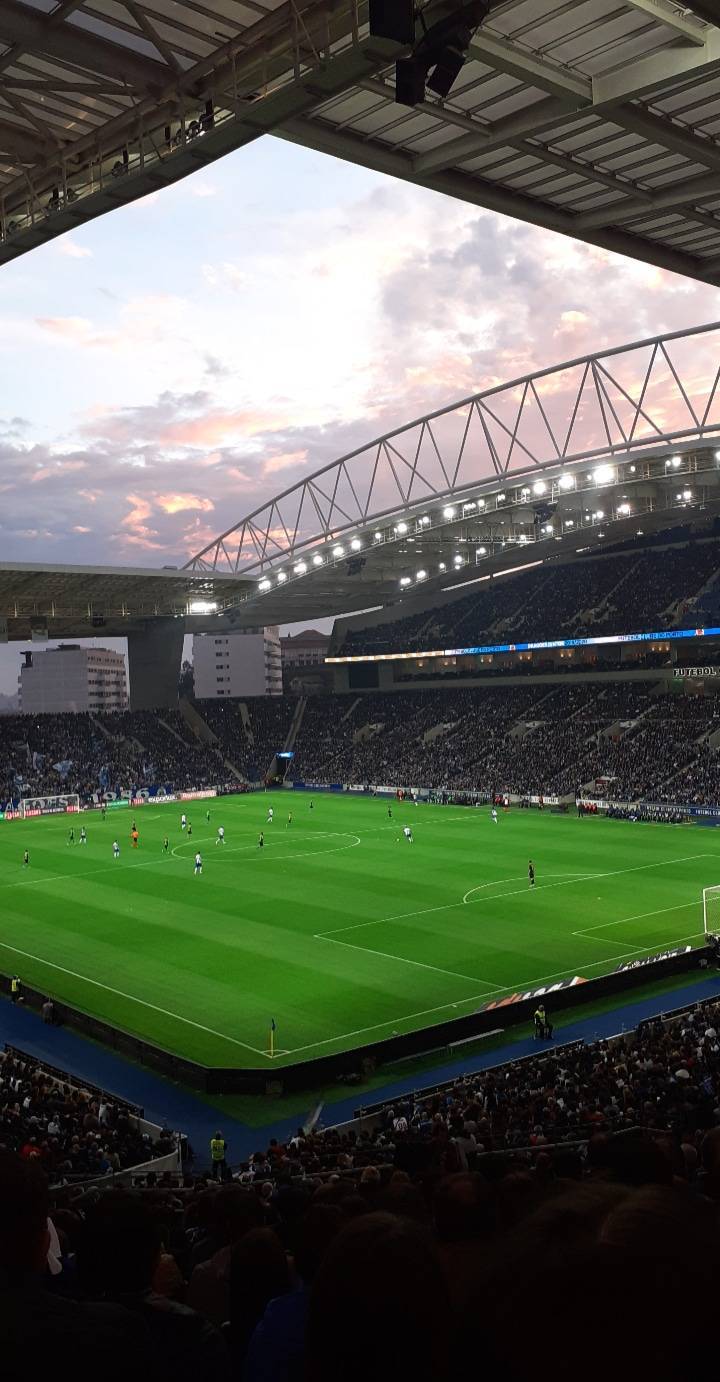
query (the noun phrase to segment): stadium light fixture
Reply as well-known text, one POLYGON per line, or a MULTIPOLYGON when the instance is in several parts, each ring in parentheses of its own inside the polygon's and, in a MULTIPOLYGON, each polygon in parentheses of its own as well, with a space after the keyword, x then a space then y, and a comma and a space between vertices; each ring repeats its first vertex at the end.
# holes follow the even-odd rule
POLYGON ((623 503, 618 506, 617 512, 619 516, 625 516, 629 515, 631 511, 631 506, 627 503, 623 503))
POLYGON ((484 545, 477 548, 477 555, 481 556, 485 556, 487 553, 487 549, 484 545))
POLYGON ((442 561, 439 564, 439 568, 438 568, 441 572, 446 570, 446 563, 442 561))
POLYGON ((522 498, 528 497, 530 493, 530 490, 527 486, 522 488, 520 492, 522 498))
POLYGON ((307 571, 307 566, 304 561, 300 561, 295 564, 293 569, 295 574, 302 575, 307 571))
POLYGON ((478 509, 484 509, 486 505, 486 501, 481 498, 477 500, 477 505, 478 509))
POLYGON ((316 553, 313 557, 313 564, 317 567, 324 565, 324 560, 321 555, 316 553))
POLYGON ((682 492, 682 497, 684 501, 690 501, 693 497, 693 491, 687 489, 682 492))
POLYGON ((503 492, 497 494, 496 498, 497 504, 506 500, 506 494, 503 492))
POLYGON ((564 527, 570 528, 574 527, 574 520, 570 519, 566 519, 564 523, 564 527))
POLYGON ((400 578, 400 587, 404 587, 408 586, 411 582, 411 578, 407 576, 400 578))
POLYGON ((190 614, 198 615, 211 614, 217 612, 218 606, 216 602, 200 600, 190 601, 188 608, 190 614))
POLYGON ((716 462, 720 463, 720 450, 715 452, 715 458, 716 462))
POLYGON ((377 530, 374 534, 374 541, 377 542, 381 542, 382 540, 382 533, 378 531, 377 530))
POLYGON ((558 482, 558 486, 561 490, 566 491, 572 490, 575 486, 575 477, 566 473, 560 475, 558 482))
POLYGON ((553 526, 549 523, 544 526, 543 530, 546 535, 552 535, 553 531, 553 526))
POLYGON ((679 469, 682 464, 682 459, 679 455, 671 458, 670 464, 673 469, 679 469))
POLYGON ((425 515, 419 519, 419 523, 423 526, 428 526, 431 521, 429 516, 425 515))
POLYGON ((475 510, 476 506, 476 501, 468 501, 463 504, 463 512, 475 510))
POLYGON ((545 481, 536 481, 533 486, 533 492, 536 496, 540 496, 546 493, 547 487, 545 481))
POLYGON ((521 534, 519 538, 520 543, 524 544, 528 542, 528 538, 527 534, 521 534))
POLYGON ((637 469, 636 465, 632 464, 631 464, 629 468, 630 473, 634 474, 634 472, 635 474, 637 469))
POLYGON ((443 510, 443 517, 448 520, 454 518, 456 512, 454 506, 446 506, 443 510))
POLYGON ((344 555, 344 549, 342 545, 338 544, 332 550, 333 557, 340 558, 344 555))
POLYGON ((606 516, 603 510, 597 509, 599 510, 594 511, 592 516, 594 520, 601 520, 606 516))
POLYGON ((421 582, 427 578, 427 571, 423 569, 419 569, 416 574, 416 579, 421 582))
POLYGON ((351 549, 354 551, 360 551, 362 548, 362 543, 358 538, 354 538, 351 542, 351 549))
POLYGON ((282 571, 277 574, 278 583, 284 583, 287 579, 287 572, 282 571))
POLYGON ((395 525, 395 530, 398 534, 403 535, 407 533, 408 528, 406 523, 402 521, 395 525))
POLYGON ((260 591, 264 591, 271 588, 271 582, 268 578, 264 578, 259 581, 259 585, 258 587, 260 591))
POLYGON ((592 475, 596 484, 604 484, 611 483, 615 477, 615 472, 612 466, 604 465, 596 468, 592 475))

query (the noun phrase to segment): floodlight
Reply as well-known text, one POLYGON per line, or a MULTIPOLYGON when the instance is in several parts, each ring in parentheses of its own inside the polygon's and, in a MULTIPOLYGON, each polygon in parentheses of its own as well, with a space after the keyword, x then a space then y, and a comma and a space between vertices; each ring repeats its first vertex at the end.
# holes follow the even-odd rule
POLYGON ((565 521, 564 526, 568 528, 572 528, 574 525, 574 520, 570 519, 566 520, 565 521))
POLYGON ((569 491, 575 487, 575 477, 566 473, 560 475, 558 482, 559 488, 564 491, 569 491))
POLYGON ((419 523, 423 526, 429 525, 431 520, 428 516, 423 516, 419 519, 419 523))
POLYGON ((594 511, 592 516, 594 520, 602 520, 605 516, 604 511, 599 509, 594 511))
POLYGON ((324 565, 324 559, 320 554, 316 553, 313 557, 313 564, 317 567, 324 565))
POLYGON ((403 535, 407 532, 407 523, 401 521, 395 526, 395 530, 398 534, 403 535))
POLYGON ((411 583, 411 577, 402 577, 400 580, 401 587, 405 587, 411 583))
POLYGON ((439 568, 437 568, 441 571, 445 571, 446 569, 446 563, 441 561, 439 564, 439 568))
POLYGON ((342 545, 338 544, 332 549, 332 553, 334 557, 339 558, 344 555, 344 549, 342 545))
POLYGON ((676 456, 671 459, 671 465, 673 469, 677 469, 681 467, 682 463, 682 459, 680 456, 676 456))
POLYGON ((480 546, 477 550, 477 555, 482 556, 487 555, 487 548, 484 546, 480 546))
POLYGON ((264 578, 259 581, 259 590, 263 591, 271 588, 271 582, 268 578, 264 578))
POLYGON ((362 543, 358 538, 354 538, 351 542, 351 549, 354 551, 360 551, 362 548, 362 543))
POLYGON ((475 501, 468 501, 463 504, 463 511, 469 510, 473 510, 477 507, 475 501))
POLYGON ((277 579, 279 583, 283 583, 287 580, 287 576, 286 572, 282 571, 278 573, 277 579))
POLYGON ((631 511, 631 507, 628 503, 624 503, 619 506, 617 511, 619 516, 625 516, 629 515, 631 511))
POLYGON ((378 542, 382 541, 382 533, 378 531, 377 530, 374 534, 374 542, 378 542))
POLYGON ((216 602, 201 600, 195 600, 189 602, 189 613, 199 615, 215 613, 218 607, 216 602))
POLYGON ((446 506, 443 510, 443 517, 446 519, 452 519, 455 515, 455 508, 452 506, 446 506))
POLYGON ((683 500, 688 501, 692 499, 693 495, 692 491, 688 489, 683 491, 682 496, 683 500))
POLYGON ((423 569, 419 569, 416 574, 416 580, 421 581, 427 578, 427 571, 423 569))
POLYGON ((305 573, 307 569, 307 565, 304 561, 300 561, 295 564, 293 569, 295 573, 299 575, 305 573))
POLYGON ((503 492, 497 494, 496 500, 499 503, 506 500, 506 494, 503 492))
POLYGON ((612 466, 604 465, 598 467, 593 473, 593 479, 598 484, 602 484, 611 483, 615 477, 615 472, 612 466))
POLYGON ((535 495, 540 496, 546 493, 547 487, 545 481, 536 481, 533 486, 533 491, 535 495))

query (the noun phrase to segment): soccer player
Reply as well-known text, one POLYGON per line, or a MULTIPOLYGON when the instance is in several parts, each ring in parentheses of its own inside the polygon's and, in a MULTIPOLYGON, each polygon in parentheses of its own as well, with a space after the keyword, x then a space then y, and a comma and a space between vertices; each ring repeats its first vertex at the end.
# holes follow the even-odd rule
POLYGON ((309 809, 312 810, 314 809, 314 804, 312 798, 309 803, 309 809))
POLYGON ((528 864, 528 876, 529 886, 534 889, 535 886, 535 867, 533 861, 529 859, 528 864))
POLYGON ((188 822, 187 827, 187 836, 189 839, 192 835, 192 826, 190 822, 188 822))
POLYGON ((23 857, 23 867, 25 868, 29 867, 29 853, 27 849, 25 849, 23 857))
POLYGON ((202 868, 203 868, 201 855, 198 851, 195 856, 194 874, 197 875, 202 873, 202 868))
POLYGON ((101 810, 101 817, 104 822, 106 818, 106 808, 104 804, 103 803, 101 810))
POLYGON ((497 809, 493 806, 491 813, 491 819, 496 826, 498 822, 498 816, 497 809))
POLYGON ((79 842, 82 846, 87 844, 87 836, 85 828, 81 826, 79 842))
POLYGON ((137 828, 134 824, 131 833, 132 847, 137 848, 138 846, 139 836, 137 828))
POLYGON ((184 813, 181 816, 181 830, 185 830, 187 825, 187 819, 184 813))
POLYGON ((67 844, 69 845, 75 843, 75 839, 74 828, 70 828, 68 836, 67 844))
POLYGON ((215 840, 216 845, 224 845, 225 835, 224 827, 220 826, 218 828, 216 842, 215 840))
POLYGON ((113 857, 117 860, 120 856, 120 849, 118 841, 114 839, 112 848, 113 850, 113 857))
POLYGON ((268 814, 266 823, 273 823, 274 812, 272 807, 268 807, 268 814))
POLYGON ((167 853, 169 850, 169 839, 166 835, 163 840, 163 852, 167 853))
POLYGON ((210 821, 210 812, 208 809, 206 812, 206 821, 209 825, 210 821))
POLYGON ((413 836, 412 831, 410 827, 406 825, 403 829, 404 836, 409 843, 413 843, 413 836))
POLYGON ((258 847, 263 848, 264 846, 264 834, 261 830, 259 837, 258 843, 258 847))
POLYGON ((286 828, 290 826, 292 823, 292 812, 290 812, 288 816, 288 819, 286 824, 286 828))
POLYGON ((392 809, 389 805, 387 809, 388 818, 392 820, 392 809))

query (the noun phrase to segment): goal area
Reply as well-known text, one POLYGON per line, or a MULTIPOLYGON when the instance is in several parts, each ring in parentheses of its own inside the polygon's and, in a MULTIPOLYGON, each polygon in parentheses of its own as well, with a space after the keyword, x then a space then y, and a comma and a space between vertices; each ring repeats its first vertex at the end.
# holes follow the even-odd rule
POLYGON ((52 814, 78 813, 80 809, 80 796, 76 793, 58 794, 52 796, 22 798, 19 804, 19 813, 22 818, 26 818, 52 814))

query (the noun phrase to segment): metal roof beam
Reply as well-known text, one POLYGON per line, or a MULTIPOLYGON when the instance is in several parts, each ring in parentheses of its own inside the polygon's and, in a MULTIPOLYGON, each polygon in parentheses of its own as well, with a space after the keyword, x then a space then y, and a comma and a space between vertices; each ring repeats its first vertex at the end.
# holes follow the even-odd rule
POLYGON ((662 86, 664 95, 678 83, 685 81, 689 73, 696 73, 700 77, 714 76, 720 69, 720 29, 704 30, 706 37, 702 46, 686 45, 663 49, 645 58, 609 73, 592 79, 592 97, 594 107, 608 108, 638 98, 662 86))
POLYGON ((718 0, 685 0, 683 7, 705 21, 708 25, 716 25, 718 22, 718 0))
POLYGON ((142 92, 155 91, 167 83, 168 69, 165 64, 134 53, 121 45, 87 33, 77 25, 53 25, 37 11, 32 11, 16 0, 4 0, 0 7, 0 40, 24 51, 71 62, 93 72, 99 72, 125 82, 142 92))
POLYGON ((473 42, 469 45, 468 54, 470 59, 511 76, 530 86, 566 100, 584 102, 592 100, 592 88, 590 80, 561 66, 554 64, 515 44, 492 33, 488 29, 480 28, 473 42))
POLYGON ((568 120, 568 105, 554 96, 539 101, 500 122, 483 126, 475 122, 475 132, 450 141, 425 154, 416 155, 413 162, 414 171, 420 175, 450 166, 498 148, 511 147, 522 137, 535 135, 556 123, 559 119, 568 120))
MULTIPOLYGON (((675 7, 662 0, 623 0, 628 7, 648 15, 656 21, 665 25, 677 36, 683 38, 687 41, 703 46, 705 39, 705 30, 697 24, 690 21, 675 7)), ((696 7, 685 4, 684 9, 692 10, 696 7)), ((718 22, 717 15, 713 22, 718 22)))
POLYGON ((9 120, 5 120, 0 115, 0 163, 5 155, 9 155, 18 157, 29 162, 48 154, 52 151, 52 142, 30 129, 18 125, 9 120))
MULTIPOLYGON (((720 196, 720 185, 716 172, 675 183, 651 196, 650 201, 632 197, 622 202, 610 204, 577 216, 577 226, 586 229, 606 225, 614 225, 641 217, 645 218, 649 212, 658 212, 707 198, 720 196)), ((720 221, 717 227, 720 233, 720 221)))

